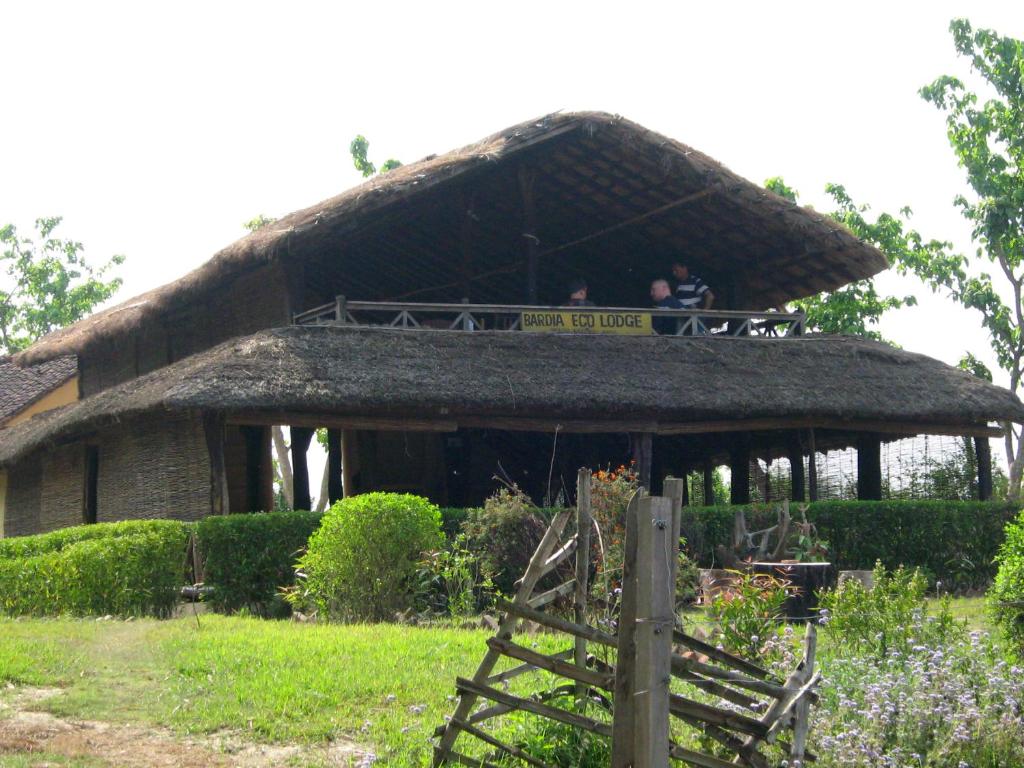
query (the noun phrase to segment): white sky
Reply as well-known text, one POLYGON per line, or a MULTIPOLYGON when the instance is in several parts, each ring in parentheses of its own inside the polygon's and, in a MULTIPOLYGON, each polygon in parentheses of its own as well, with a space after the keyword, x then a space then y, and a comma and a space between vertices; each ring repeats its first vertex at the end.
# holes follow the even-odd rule
MULTIPOLYGON (((191 2, 36 2, 5 3, 0 63, 0 221, 28 229, 36 216, 64 215, 62 234, 83 241, 93 262, 125 253, 123 299, 180 276, 244 233, 240 223, 260 213, 279 216, 331 196, 360 181, 348 158, 348 142, 359 132, 371 139, 370 155, 378 164, 391 155, 408 162, 469 143, 506 126, 556 110, 594 109, 617 113, 700 149, 756 183, 778 174, 801 193, 801 201, 827 211, 823 185, 834 180, 879 212, 910 204, 922 234, 955 241, 964 252, 973 251, 967 226, 951 203, 964 186, 938 112, 916 95, 917 89, 942 74, 967 75, 966 63, 956 57, 947 26, 955 15, 1018 38, 1024 37, 1024 4, 1017 2, 600 3, 596 2, 441 3, 191 2)), ((890 315, 881 330, 904 347, 954 364, 967 348, 992 362, 978 318, 907 283, 922 298, 921 307, 890 315)), ((885 276, 883 289, 900 282, 885 276)))

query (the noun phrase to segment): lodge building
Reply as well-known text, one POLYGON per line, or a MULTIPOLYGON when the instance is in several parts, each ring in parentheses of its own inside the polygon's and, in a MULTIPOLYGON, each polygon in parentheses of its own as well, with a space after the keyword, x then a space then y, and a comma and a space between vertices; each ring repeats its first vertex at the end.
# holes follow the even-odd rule
POLYGON ((463 149, 398 168, 331 199, 290 215, 236 242, 183 278, 48 335, 13 360, 25 368, 75 356, 77 399, 0 430, 4 535, 19 535, 89 521, 150 517, 182 518, 270 509, 272 502, 271 425, 291 426, 296 508, 310 505, 305 451, 317 427, 328 428, 330 497, 379 489, 416 492, 453 507, 479 503, 503 476, 541 500, 577 469, 634 460, 648 486, 666 475, 730 464, 734 501, 747 498, 751 456, 791 458, 794 496, 814 495, 814 461, 805 479, 802 459, 826 448, 857 446, 862 498, 880 495, 879 445, 919 433, 978 437, 983 497, 987 437, 1002 433, 998 423, 1024 421, 1024 407, 1014 395, 937 361, 869 340, 804 333, 802 315, 771 309, 875 274, 887 267, 885 257, 835 222, 746 181, 702 153, 621 118, 599 113, 556 114, 509 128, 463 149), (666 276, 673 260, 682 260, 716 290, 715 311, 674 311, 678 335, 651 334, 650 280, 666 276), (564 287, 574 277, 584 277, 599 308, 563 313, 564 287))

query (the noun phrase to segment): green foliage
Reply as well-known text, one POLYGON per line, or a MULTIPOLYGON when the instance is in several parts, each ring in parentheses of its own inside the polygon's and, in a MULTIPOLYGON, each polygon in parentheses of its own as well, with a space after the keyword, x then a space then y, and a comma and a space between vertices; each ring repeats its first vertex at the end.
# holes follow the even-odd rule
POLYGON ((421 564, 419 575, 421 587, 421 598, 429 612, 448 614, 453 617, 468 617, 488 607, 496 596, 491 573, 477 555, 469 549, 466 534, 459 534, 444 547, 426 554, 421 564))
MULTIPOLYGON (((945 113, 948 140, 973 192, 971 199, 961 194, 953 201, 973 227, 973 236, 979 247, 976 261, 993 263, 999 267, 997 285, 988 274, 973 274, 965 258, 942 260, 924 258, 905 265, 937 291, 941 291, 961 305, 979 312, 1000 366, 1010 374, 1010 391, 1017 392, 1024 373, 1024 305, 1021 300, 1024 278, 1024 134, 1024 42, 984 29, 974 30, 966 19, 954 19, 949 26, 958 54, 968 59, 972 70, 983 78, 992 97, 983 102, 960 79, 946 74, 920 90, 921 97, 945 113), (1002 299, 1005 294, 1014 296, 1009 304, 1002 299)), ((1007 439, 1007 457, 1010 464, 1010 494, 1018 495, 1024 454, 1019 439, 1007 439)))
POLYGON ((940 603, 937 617, 927 617, 926 594, 929 581, 919 569, 909 570, 901 567, 889 572, 881 563, 876 563, 873 573, 873 586, 867 589, 860 581, 848 580, 819 596, 819 611, 830 635, 837 641, 831 646, 834 654, 869 655, 881 660, 893 651, 906 654, 916 646, 935 646, 946 643, 965 632, 965 627, 952 618, 948 596, 940 603))
MULTIPOLYGON (((350 144, 349 150, 356 170, 360 172, 365 179, 377 174, 378 170, 374 164, 368 159, 369 142, 363 135, 357 135, 350 144)), ((380 173, 385 173, 403 165, 396 159, 392 158, 385 161, 380 168, 380 173)))
POLYGON ((280 589, 293 586, 295 563, 312 535, 320 526, 322 515, 314 512, 297 511, 230 515, 206 517, 196 524, 197 545, 203 559, 203 583, 212 590, 205 599, 218 611, 233 612, 244 608, 258 615, 278 615, 282 609, 280 589))
MULTIPOLYGON (((545 765, 555 768, 605 768, 611 762, 611 744, 609 739, 567 724, 523 712, 515 712, 508 718, 509 723, 502 735, 505 739, 545 765)), ((544 702, 548 705, 571 712, 579 712, 578 706, 571 695, 555 696, 544 702)), ((517 760, 499 761, 499 765, 521 765, 517 760)))
POLYGON ((756 659, 761 655, 766 642, 777 634, 784 605, 788 595, 787 583, 768 574, 734 571, 734 578, 730 584, 715 595, 708 607, 710 616, 716 621, 721 643, 727 650, 747 658, 756 659))
POLYGON ((989 604, 992 615, 1006 637, 1020 653, 1024 655, 1024 511, 1015 521, 1007 524, 1005 539, 1000 546, 996 559, 998 570, 993 586, 988 595, 989 604))
POLYGON ((410 494, 369 493, 340 500, 325 514, 320 528, 310 538, 307 552, 299 559, 300 575, 304 576, 303 584, 289 595, 293 604, 313 604, 322 618, 334 620, 388 620, 411 607, 416 590, 416 572, 423 553, 440 547, 443 539, 440 529, 440 510, 427 500, 410 494))
POLYGON ((477 553, 488 572, 493 574, 494 585, 502 594, 514 594, 516 581, 521 577, 547 528, 547 523, 540 511, 528 497, 516 488, 502 488, 486 501, 483 509, 469 509, 463 527, 468 548, 477 553))
MULTIPOLYGON (((1005 525, 1017 515, 1020 507, 1008 502, 948 501, 891 501, 822 501, 807 504, 807 518, 830 545, 829 558, 837 569, 864 569, 879 560, 890 570, 901 565, 920 568, 930 577, 942 581, 946 588, 954 590, 985 587, 996 574, 993 563, 1005 525)), ((682 529, 690 556, 703 567, 713 566, 716 544, 731 545, 735 506, 683 508, 682 529)), ((743 506, 751 529, 762 529, 777 522, 774 508, 769 506, 743 506)))
POLYGON ((23 558, 35 555, 56 552, 79 542, 97 539, 112 539, 149 533, 161 533, 168 529, 176 530, 182 526, 181 522, 166 520, 131 520, 119 522, 84 525, 64 528, 41 534, 0 539, 0 559, 23 558))
POLYGON ((0 326, 0 354, 10 354, 25 348, 38 338, 54 329, 76 322, 116 292, 122 282, 120 278, 102 279, 113 267, 123 264, 124 256, 116 255, 99 268, 89 265, 83 254, 84 246, 79 242, 54 236, 54 231, 61 222, 61 217, 39 218, 35 221, 36 239, 19 236, 15 226, 10 224, 0 227, 0 326))
POLYGON ((254 232, 276 221, 276 217, 270 217, 263 214, 258 214, 258 215, 243 223, 243 227, 250 232, 254 232))
POLYGON ((0 557, 0 611, 9 615, 115 615, 119 616, 168 615, 178 600, 179 590, 185 580, 185 560, 188 526, 177 521, 147 521, 148 525, 126 529, 124 524, 105 524, 89 526, 90 530, 100 529, 100 536, 24 537, 28 539, 46 539, 5 551, 0 557))

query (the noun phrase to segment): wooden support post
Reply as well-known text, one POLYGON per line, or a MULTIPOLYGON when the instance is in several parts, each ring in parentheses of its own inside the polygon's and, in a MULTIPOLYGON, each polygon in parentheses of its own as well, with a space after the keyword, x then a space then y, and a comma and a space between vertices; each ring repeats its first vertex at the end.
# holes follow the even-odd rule
POLYGON ((307 458, 306 454, 315 431, 310 428, 293 426, 290 430, 291 436, 291 453, 293 476, 293 507, 297 510, 308 510, 312 509, 307 458))
POLYGON ((809 428, 808 433, 808 497, 810 502, 814 502, 818 500, 818 483, 816 455, 817 457, 815 434, 814 428, 809 428))
POLYGON ((634 697, 635 705, 634 768, 668 768, 670 747, 669 724, 669 697, 671 648, 674 619, 669 577, 677 546, 672 543, 673 500, 667 498, 647 496, 641 499, 637 516, 636 619, 636 657, 634 697))
POLYGON ((978 497, 982 502, 992 499, 992 463, 990 443, 987 437, 974 437, 974 446, 978 476, 978 497))
POLYGON ((537 228, 535 202, 533 194, 533 186, 535 178, 534 172, 524 165, 520 165, 518 169, 518 177, 523 213, 523 231, 522 236, 525 242, 525 248, 527 265, 526 286, 526 303, 531 305, 538 304, 537 278, 540 240, 537 235, 537 228))
POLYGON ((880 452, 881 442, 877 433, 863 433, 858 436, 857 443, 857 491, 859 500, 881 500, 882 495, 881 480, 881 461, 880 452))
POLYGON ((787 440, 787 456, 791 469, 791 492, 790 497, 792 501, 802 503, 805 499, 805 478, 803 462, 803 452, 798 433, 794 431, 787 440))
POLYGON ((328 452, 327 467, 328 475, 328 501, 332 505, 343 498, 342 455, 342 432, 338 429, 327 429, 328 452))
POLYGON ((630 447, 633 464, 633 468, 637 475, 639 485, 650 492, 651 486, 651 476, 653 452, 653 435, 649 432, 630 433, 630 447))
MULTIPOLYGON (((689 470, 685 468, 681 479, 682 495, 681 506, 688 506, 690 503, 689 470)), ((663 489, 664 495, 669 495, 668 492, 663 489)))
POLYGON ((268 426, 241 426, 241 431, 245 444, 246 463, 245 467, 246 475, 244 509, 238 510, 243 512, 268 511, 273 508, 272 487, 272 474, 269 470, 270 460, 270 438, 268 426))
POLYGON ((715 503, 714 489, 713 485, 714 481, 714 467, 711 460, 706 460, 703 465, 703 504, 706 506, 713 506, 715 503))
POLYGON ((229 513, 229 498, 224 448, 225 428, 225 420, 222 413, 210 413, 203 416, 205 439, 209 457, 211 474, 211 503, 210 510, 212 515, 223 515, 229 513))
POLYGON ((616 672, 614 698, 613 729, 611 768, 633 768, 633 743, 635 728, 634 694, 638 688, 635 675, 636 639, 636 595, 638 516, 640 492, 634 495, 627 508, 623 564, 622 589, 618 627, 616 672))
POLYGON ((354 430, 343 430, 341 441, 342 462, 343 496, 346 498, 356 495, 359 490, 355 488, 354 477, 355 447, 355 442, 356 438, 354 430))
MULTIPOLYGON (((586 624, 586 612, 589 584, 589 574, 591 557, 590 538, 592 525, 591 504, 591 471, 582 467, 578 472, 577 485, 577 540, 575 578, 574 619, 576 623, 582 625, 586 624)), ((586 667, 587 655, 587 643, 585 638, 575 637, 574 661, 578 667, 586 667)), ((576 698, 583 712, 587 696, 587 686, 583 683, 576 683, 576 698)))
POLYGON ((750 504, 750 433, 738 433, 734 444, 730 451, 731 488, 730 497, 730 502, 735 505, 750 504))

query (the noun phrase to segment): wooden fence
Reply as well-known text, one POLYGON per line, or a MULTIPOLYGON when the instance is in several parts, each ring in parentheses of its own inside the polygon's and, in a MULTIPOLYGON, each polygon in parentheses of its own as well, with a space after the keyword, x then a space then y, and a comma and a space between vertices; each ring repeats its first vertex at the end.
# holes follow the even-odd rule
POLYGON ((500 604, 502 613, 495 636, 487 641, 488 650, 472 678, 457 678, 458 703, 451 719, 436 731, 434 766, 453 763, 480 768, 493 766, 493 759, 473 757, 455 749, 461 735, 484 742, 503 760, 547 768, 544 762, 486 727, 508 713, 518 712, 551 720, 611 740, 612 768, 665 768, 672 759, 700 768, 770 767, 764 746, 776 742, 792 762, 815 759, 806 749, 809 712, 820 676, 814 673, 815 625, 807 624, 803 658, 785 679, 776 679, 766 669, 686 634, 676 627, 674 603, 683 481, 667 479, 664 498, 636 494, 627 510, 621 601, 615 635, 588 623, 589 576, 591 568, 590 472, 579 471, 575 533, 565 535, 573 511, 566 509, 555 517, 529 563, 514 599, 500 604), (546 655, 512 640, 521 623, 526 621, 572 637, 572 647, 546 655), (569 682, 528 698, 508 692, 508 681, 543 670, 569 682), (717 743, 728 759, 682 745, 671 738, 670 722, 674 719, 717 743), (540 581, 576 555, 574 577, 551 588, 538 592, 540 581), (572 621, 548 610, 557 599, 573 596, 572 621), (587 652, 594 645, 616 650, 614 666, 587 652), (576 705, 572 710, 553 705, 553 698, 572 693, 576 705), (517 665, 495 673, 500 658, 514 659, 517 665))

